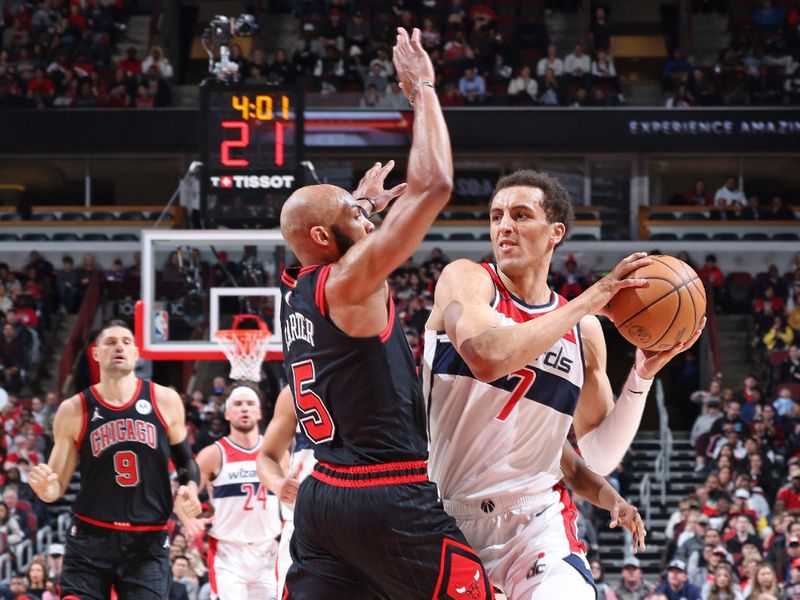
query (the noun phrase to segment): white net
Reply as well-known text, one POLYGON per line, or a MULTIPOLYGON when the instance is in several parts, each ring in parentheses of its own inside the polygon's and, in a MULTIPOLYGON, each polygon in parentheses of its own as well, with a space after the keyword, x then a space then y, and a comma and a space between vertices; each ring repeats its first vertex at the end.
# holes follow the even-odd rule
POLYGON ((214 335, 214 340, 219 343, 231 365, 230 378, 234 380, 245 380, 258 383, 261 379, 261 366, 266 355, 271 334, 268 330, 255 329, 251 330, 232 329, 230 330, 219 330, 214 335))

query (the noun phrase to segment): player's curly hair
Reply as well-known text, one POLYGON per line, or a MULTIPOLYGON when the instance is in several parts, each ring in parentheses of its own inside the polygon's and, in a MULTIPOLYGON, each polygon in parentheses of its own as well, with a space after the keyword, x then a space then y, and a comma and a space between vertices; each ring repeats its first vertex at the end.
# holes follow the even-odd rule
POLYGON ((565 228, 564 238, 565 240, 574 220, 574 212, 573 205, 567 190, 557 179, 543 172, 529 169, 516 171, 499 179, 491 195, 490 204, 498 192, 503 189, 517 186, 538 188, 542 190, 544 199, 542 205, 548 222, 552 223, 561 222, 565 228))

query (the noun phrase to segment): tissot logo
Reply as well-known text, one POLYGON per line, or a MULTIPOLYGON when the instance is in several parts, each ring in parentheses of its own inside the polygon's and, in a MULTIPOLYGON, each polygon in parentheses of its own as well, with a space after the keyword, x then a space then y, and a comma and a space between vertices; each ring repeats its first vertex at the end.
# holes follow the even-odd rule
POLYGON ((274 175, 270 176, 264 175, 221 175, 219 176, 210 176, 209 179, 212 187, 224 189, 290 189, 294 186, 295 175, 274 175))

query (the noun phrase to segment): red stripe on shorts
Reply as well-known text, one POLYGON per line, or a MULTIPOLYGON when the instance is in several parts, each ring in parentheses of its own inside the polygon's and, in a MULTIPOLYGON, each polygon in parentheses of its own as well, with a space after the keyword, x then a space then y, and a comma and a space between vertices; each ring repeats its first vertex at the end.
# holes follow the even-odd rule
POLYGON ((560 493, 560 499, 564 507, 561 513, 564 525, 565 532, 569 544, 570 552, 574 553, 579 552, 586 552, 586 546, 577 538, 577 520, 578 512, 567 489, 559 483, 553 488, 560 493))

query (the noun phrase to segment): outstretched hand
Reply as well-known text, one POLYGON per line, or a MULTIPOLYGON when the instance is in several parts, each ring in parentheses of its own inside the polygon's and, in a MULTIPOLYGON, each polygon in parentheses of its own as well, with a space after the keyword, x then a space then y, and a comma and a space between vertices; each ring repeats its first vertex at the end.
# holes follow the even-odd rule
POLYGON ((636 269, 652 264, 652 259, 644 252, 637 252, 620 261, 608 274, 588 288, 581 296, 589 300, 590 304, 589 313, 610 317, 607 311, 607 305, 616 293, 622 289, 634 287, 643 287, 647 286, 647 280, 639 278, 627 278, 636 269))
POLYGON ((359 182, 358 186, 352 195, 355 199, 366 198, 370 198, 375 204, 375 211, 380 212, 387 206, 390 201, 401 195, 406 191, 407 183, 401 183, 388 190, 384 190, 384 181, 395 165, 394 161, 390 160, 384 165, 377 161, 364 175, 359 182))
POLYGON ((420 39, 421 33, 418 28, 414 28, 410 38, 405 28, 398 28, 395 46, 393 48, 393 60, 400 86, 407 98, 408 98, 416 84, 422 81, 435 82, 435 75, 433 65, 429 56, 422 46, 420 39))
POLYGON ((613 529, 619 526, 623 527, 632 533, 633 538, 632 543, 634 553, 645 550, 645 538, 647 534, 643 521, 636 507, 620 499, 613 507, 611 511, 611 520, 609 527, 613 529))
POLYGON ((661 351, 648 351, 637 348, 634 361, 634 367, 638 375, 645 379, 651 379, 671 360, 677 355, 692 347, 697 341, 701 335, 706 324, 706 319, 704 316, 697 330, 685 343, 678 344, 670 349, 661 351))

